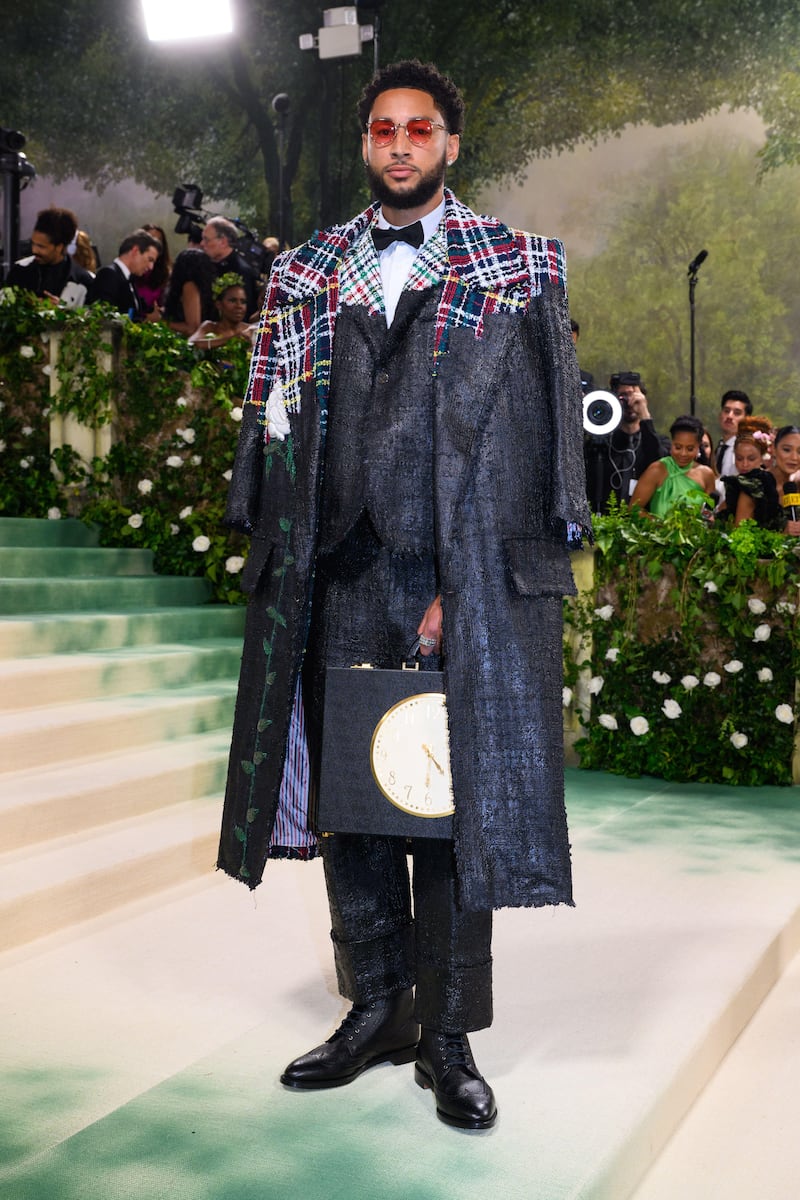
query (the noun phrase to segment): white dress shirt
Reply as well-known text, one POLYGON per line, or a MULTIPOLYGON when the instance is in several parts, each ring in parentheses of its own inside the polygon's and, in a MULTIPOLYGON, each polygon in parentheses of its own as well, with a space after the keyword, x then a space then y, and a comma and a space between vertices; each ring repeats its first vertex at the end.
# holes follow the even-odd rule
MULTIPOLYGON (((409 276, 412 266, 420 248, 416 248, 404 241, 392 243, 378 254, 386 313, 387 326, 391 325, 400 296, 409 276)), ((444 212, 445 204, 444 198, 439 206, 421 218, 425 242, 437 230, 444 212)), ((379 229, 398 229, 404 226, 390 225, 380 210, 376 224, 379 229)))

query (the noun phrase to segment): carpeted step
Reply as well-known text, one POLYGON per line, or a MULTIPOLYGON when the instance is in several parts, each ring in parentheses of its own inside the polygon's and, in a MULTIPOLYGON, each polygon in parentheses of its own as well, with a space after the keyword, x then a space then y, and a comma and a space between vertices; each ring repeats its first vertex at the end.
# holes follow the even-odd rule
POLYGON ((79 577, 153 576, 153 551, 142 549, 82 547, 14 547, 0 547, 0 579, 25 579, 49 577, 79 577))
POLYGON ((173 805, 168 809, 124 821, 107 828, 46 845, 34 851, 29 848, 0 856, 0 953, 83 920, 96 917, 124 903, 210 872, 215 861, 219 826, 220 801, 216 796, 203 800, 173 805))
POLYGON ((43 656, 34 660, 24 659, 0 660, 0 712, 53 704, 75 703, 82 700, 145 692, 166 688, 172 689, 219 679, 230 680, 238 675, 242 646, 240 638, 203 640, 193 646, 185 644, 130 647, 94 653, 43 656))
POLYGON ((231 733, 227 727, 212 732, 66 764, 0 774, 0 846, 5 852, 30 847, 50 839, 61 838, 205 796, 223 795, 231 733))
POLYGON ((0 615, 87 611, 100 609, 123 610, 162 605, 173 606, 203 604, 210 600, 211 586, 207 580, 200 578, 155 575, 151 577, 32 579, 0 579, 0 615))
POLYGON ((31 518, 20 518, 0 517, 0 546, 82 546, 89 547, 98 545, 99 537, 97 529, 73 518, 55 520, 31 518))
POLYGON ((80 613, 64 613, 0 617, 0 659, 67 653, 102 651, 116 648, 181 642, 189 644, 209 638, 243 637, 245 610, 243 606, 195 605, 190 607, 144 608, 140 611, 121 612, 91 611, 80 613))
POLYGON ((20 771, 94 756, 145 745, 158 740, 169 742, 194 734, 231 727, 237 682, 231 679, 178 689, 144 693, 137 695, 34 708, 6 714, 0 718, 0 772, 20 771))

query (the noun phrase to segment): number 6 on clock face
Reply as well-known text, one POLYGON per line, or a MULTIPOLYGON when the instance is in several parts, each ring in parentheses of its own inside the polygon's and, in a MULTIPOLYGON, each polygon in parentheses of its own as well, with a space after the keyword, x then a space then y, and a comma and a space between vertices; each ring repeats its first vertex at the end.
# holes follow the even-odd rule
POLYGON ((404 812, 421 817, 443 817, 454 813, 447 719, 446 698, 442 692, 427 692, 407 697, 397 703, 382 716, 373 733, 370 748, 370 763, 376 784, 389 801, 404 812))

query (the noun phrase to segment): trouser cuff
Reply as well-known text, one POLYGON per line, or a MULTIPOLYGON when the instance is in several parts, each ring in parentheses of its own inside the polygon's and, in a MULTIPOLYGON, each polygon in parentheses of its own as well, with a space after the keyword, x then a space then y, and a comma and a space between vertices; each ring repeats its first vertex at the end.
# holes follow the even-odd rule
POLYGON ((476 965, 442 967, 434 964, 418 963, 415 1005, 415 1016, 420 1025, 437 1031, 466 1033, 491 1026, 493 1017, 492 994, 492 963, 491 959, 476 965))
POLYGON ((372 939, 355 942, 340 941, 332 932, 332 938, 338 986, 341 994, 356 1003, 366 1004, 414 985, 414 955, 413 924, 407 924, 393 931, 372 939))

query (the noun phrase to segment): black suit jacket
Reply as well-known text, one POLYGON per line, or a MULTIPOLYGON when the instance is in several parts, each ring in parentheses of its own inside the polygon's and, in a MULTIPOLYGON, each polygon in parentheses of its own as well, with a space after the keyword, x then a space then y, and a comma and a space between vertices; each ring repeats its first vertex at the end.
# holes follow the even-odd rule
POLYGON ((109 266, 102 267, 97 273, 89 289, 88 303, 92 304, 103 301, 112 304, 119 312, 128 314, 135 320, 143 319, 143 307, 131 279, 127 278, 115 261, 109 266))

